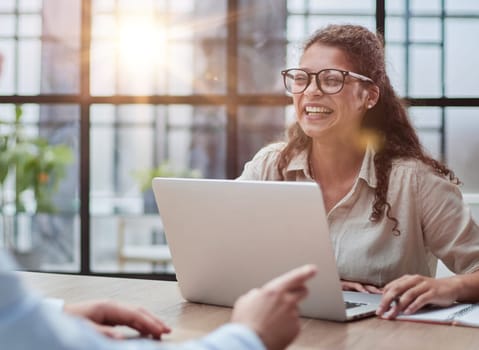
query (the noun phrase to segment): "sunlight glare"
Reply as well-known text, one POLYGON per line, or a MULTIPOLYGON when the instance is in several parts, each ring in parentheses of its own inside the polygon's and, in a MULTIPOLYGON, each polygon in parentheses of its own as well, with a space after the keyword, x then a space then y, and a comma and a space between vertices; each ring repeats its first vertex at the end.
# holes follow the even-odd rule
POLYGON ((153 17, 143 17, 123 19, 120 25, 118 36, 119 34, 119 56, 120 66, 123 71, 136 72, 140 71, 146 74, 153 73, 155 69, 162 65, 166 55, 165 53, 167 36, 167 28, 155 22, 153 17))

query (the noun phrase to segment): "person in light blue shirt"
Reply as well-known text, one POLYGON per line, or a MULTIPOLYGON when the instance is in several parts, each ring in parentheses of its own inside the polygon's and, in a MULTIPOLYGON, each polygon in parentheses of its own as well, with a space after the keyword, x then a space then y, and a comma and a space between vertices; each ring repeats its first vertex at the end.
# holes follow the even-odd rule
POLYGON ((12 260, 4 250, 0 249, 0 339, 1 349, 10 350, 42 349, 49 350, 154 350, 204 350, 283 349, 290 344, 299 333, 300 327, 298 304, 307 294, 306 281, 316 274, 316 266, 306 265, 291 271, 269 282, 260 288, 252 290, 238 299, 233 310, 231 322, 200 339, 181 343, 164 343, 147 339, 139 339, 119 341, 120 335, 110 326, 125 325, 135 329, 145 337, 160 339, 162 334, 169 333, 170 329, 160 320, 146 310, 112 302, 94 301, 83 303, 64 305, 63 311, 50 305, 25 287, 17 275, 12 271, 15 266, 12 260))

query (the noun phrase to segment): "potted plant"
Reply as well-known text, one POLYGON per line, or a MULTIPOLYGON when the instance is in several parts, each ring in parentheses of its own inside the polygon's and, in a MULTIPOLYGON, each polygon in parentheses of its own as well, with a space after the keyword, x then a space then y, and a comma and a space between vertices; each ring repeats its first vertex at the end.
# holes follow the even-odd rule
POLYGON ((10 236, 10 242, 5 242, 15 248, 15 243, 18 238, 19 217, 23 214, 54 213, 58 210, 53 203, 53 195, 57 191, 60 180, 65 176, 66 166, 73 161, 72 149, 65 145, 51 145, 47 139, 38 136, 32 137, 26 135, 22 121, 22 106, 16 106, 15 113, 15 119, 12 123, 0 119, 0 212, 3 217, 4 238, 10 236), (6 215, 13 218, 13 225, 7 225, 6 215), (7 226, 10 226, 8 231, 14 231, 7 235, 7 226), (32 194, 35 201, 31 201, 32 194), (30 201, 27 200, 30 194, 30 201))
POLYGON ((144 213, 156 213, 157 209, 152 188, 152 180, 156 177, 167 177, 190 178, 199 178, 203 176, 198 169, 180 169, 174 168, 170 161, 164 161, 156 167, 137 171, 134 175, 138 182, 143 195, 144 213))

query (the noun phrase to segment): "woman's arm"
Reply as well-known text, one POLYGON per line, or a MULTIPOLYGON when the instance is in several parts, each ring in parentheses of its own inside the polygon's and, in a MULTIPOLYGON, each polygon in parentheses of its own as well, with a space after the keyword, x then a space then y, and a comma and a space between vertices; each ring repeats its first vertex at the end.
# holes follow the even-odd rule
POLYGON ((479 302, 479 228, 473 219, 469 207, 464 203, 459 187, 443 177, 439 176, 430 169, 424 168, 418 170, 417 177, 417 206, 420 219, 425 247, 445 263, 447 267, 458 275, 439 279, 418 275, 405 275, 385 285, 382 301, 376 314, 390 318, 394 318, 401 312, 408 314, 413 313, 427 304, 446 306, 458 301, 479 302))

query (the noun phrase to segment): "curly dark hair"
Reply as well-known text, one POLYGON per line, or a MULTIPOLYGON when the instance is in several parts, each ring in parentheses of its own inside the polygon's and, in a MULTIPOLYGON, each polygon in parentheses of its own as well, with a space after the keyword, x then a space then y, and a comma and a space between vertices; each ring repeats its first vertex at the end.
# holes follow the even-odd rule
MULTIPOLYGON (((361 129, 370 131, 381 139, 381 145, 374 157, 374 164, 377 176, 377 186, 375 190, 375 197, 370 218, 373 223, 379 221, 385 213, 388 219, 394 221, 393 234, 399 235, 398 220, 390 214, 391 207, 387 200, 387 194, 392 163, 394 159, 402 158, 417 159, 430 166, 439 174, 448 177, 451 182, 459 184, 459 180, 452 171, 443 164, 427 155, 424 150, 414 129, 409 120, 405 104, 396 94, 386 73, 383 42, 382 37, 361 26, 353 25, 330 25, 317 31, 304 43, 303 52, 315 44, 321 44, 341 49, 346 55, 355 68, 356 72, 371 78, 379 88, 380 96, 376 105, 371 109, 367 111, 362 123, 361 129)), ((288 143, 282 151, 278 160, 277 168, 281 174, 294 155, 302 151, 311 149, 312 141, 310 137, 305 134, 297 122, 289 127, 287 131, 288 143)))

